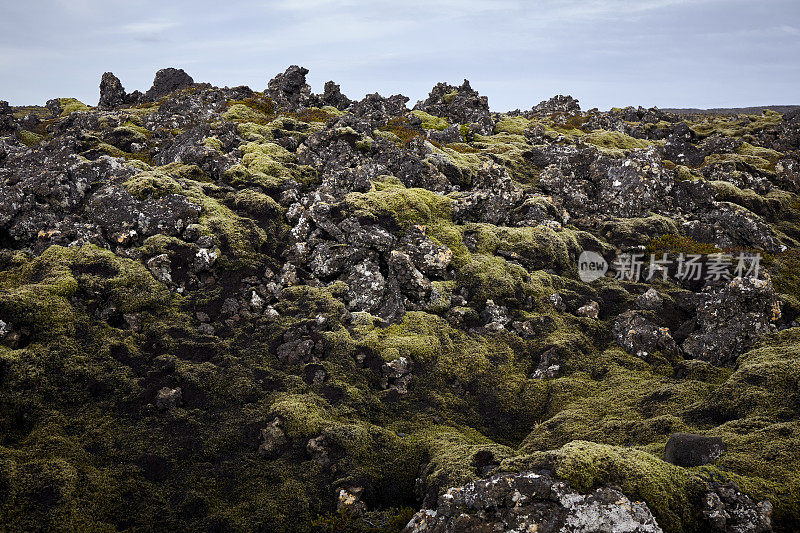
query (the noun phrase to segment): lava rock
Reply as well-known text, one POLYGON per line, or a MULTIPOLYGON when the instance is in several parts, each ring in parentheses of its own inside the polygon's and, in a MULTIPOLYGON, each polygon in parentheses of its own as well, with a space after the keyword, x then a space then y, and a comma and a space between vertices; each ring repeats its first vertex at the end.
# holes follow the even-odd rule
POLYGON ((145 93, 145 101, 153 101, 168 95, 179 90, 189 88, 194 84, 194 80, 182 69, 176 69, 171 67, 160 70, 156 73, 152 87, 145 93))
POLYGON ((603 487, 583 495, 572 490, 567 483, 533 472, 523 472, 514 474, 501 474, 450 489, 438 498, 437 509, 425 509, 415 514, 404 529, 404 533, 464 533, 482 531, 535 531, 583 533, 602 531, 623 531, 633 533, 661 533, 661 529, 645 503, 632 501, 616 489, 603 487))
POLYGON ((120 80, 112 72, 107 72, 103 74, 100 85, 100 98, 98 106, 101 110, 113 110, 125 104, 127 100, 126 92, 120 80))
POLYGON ((664 460, 670 463, 678 466, 689 467, 699 466, 711 463, 721 456, 725 452, 726 448, 721 438, 684 433, 676 433, 671 435, 666 445, 664 460))

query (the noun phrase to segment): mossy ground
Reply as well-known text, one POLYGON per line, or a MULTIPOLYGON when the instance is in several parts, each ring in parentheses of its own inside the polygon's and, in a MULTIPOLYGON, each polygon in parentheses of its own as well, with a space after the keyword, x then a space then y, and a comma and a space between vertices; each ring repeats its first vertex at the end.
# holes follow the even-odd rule
MULTIPOLYGON (((434 283, 446 294, 466 294, 465 325, 457 327, 446 317, 446 306, 413 311, 388 326, 348 324, 340 285, 286 287, 275 306, 278 317, 262 315, 227 328, 224 335, 201 334, 193 309, 218 307, 241 279, 280 264, 288 229, 276 197, 289 179, 310 188, 319 178, 276 142, 277 132, 290 130, 301 142, 341 112, 326 108, 281 115, 267 96, 260 94, 228 104, 224 118, 237 124, 243 161, 216 183, 196 166, 175 164, 157 167, 135 157, 128 163, 141 171, 123 184, 140 201, 179 193, 201 207, 200 232, 216 239, 224 276, 218 287, 180 296, 155 280, 143 263, 94 246, 48 248, 37 258, 20 252, 4 257, 0 279, 0 318, 25 331, 23 343, 0 346, 0 522, 18 530, 145 530, 150 528, 208 530, 320 531, 396 531, 419 504, 415 490, 418 477, 426 497, 483 475, 487 462, 508 469, 546 467, 581 491, 615 483, 631 498, 645 500, 666 532, 702 530, 695 508, 705 479, 733 480, 754 497, 772 500, 776 520, 787 531, 800 527, 799 379, 800 335, 796 327, 768 336, 729 370, 656 352, 646 360, 626 353, 610 338, 611 319, 648 286, 601 280, 591 286, 576 281, 575 259, 588 241, 606 253, 628 244, 647 244, 652 253, 712 253, 718 248, 681 235, 679 224, 663 216, 606 220, 595 236, 574 228, 520 227, 454 223, 451 196, 405 186, 391 176, 376 179, 370 192, 349 194, 337 207, 365 222, 378 222, 400 236, 416 225, 453 251, 452 276, 434 283), (665 442, 677 430, 721 436, 729 449, 713 466, 685 469, 662 462, 665 442), (327 378, 321 383, 305 380, 303 366, 281 364, 275 352, 286 336, 322 319, 327 326, 314 337, 327 378), (488 299, 508 307, 512 319, 544 325, 533 337, 481 330, 479 316, 488 299), (403 356, 415 366, 407 395, 398 395, 381 387, 381 365, 403 356), (362 486, 371 512, 363 519, 335 513, 335 487, 362 486), (279 416, 288 442, 275 458, 258 455, 260 430, 279 416), (599 321, 555 310, 548 298, 557 291, 573 309, 593 299, 602 303, 599 321), (336 471, 318 464, 307 451, 307 440, 321 436, 329 446, 336 471), (154 397, 161 387, 182 388, 183 404, 165 412, 154 407, 154 397), (562 370, 556 378, 531 377, 545 352, 557 358, 562 370), (129 328, 123 315, 140 315, 139 328, 129 328)), ((541 124, 549 137, 591 143, 612 156, 652 144, 620 133, 583 131, 581 120, 558 126, 549 120, 506 116, 497 122, 494 134, 432 149, 462 171, 464 187, 484 160, 505 164, 517 181, 531 187, 539 170, 525 163, 525 129, 541 124)), ((718 200, 737 203, 767 217, 789 239, 798 238, 796 196, 740 190, 728 182, 713 182, 718 200)), ((753 135, 778 123, 770 113, 760 117, 692 120, 690 125, 700 134, 753 135)), ((777 291, 798 309, 800 258, 790 249, 769 264, 777 291)), ((446 119, 416 112, 421 128, 400 116, 376 133, 404 147, 427 130, 447 128, 446 119)), ((750 142, 729 157, 773 172, 777 154, 750 142)), ((142 126, 141 118, 158 109, 158 103, 125 108, 128 133, 148 142, 155 134, 142 126)), ((184 246, 176 237, 154 236, 136 251, 148 257, 184 246)), ((674 318, 679 288, 658 286, 674 318)), ((65 113, 90 109, 76 101, 63 101, 65 113)), ((224 146, 219 137, 210 136, 202 144, 219 152, 224 146)), ((118 157, 130 156, 106 144, 100 148, 118 157)), ((683 179, 701 179, 686 168, 683 179)))

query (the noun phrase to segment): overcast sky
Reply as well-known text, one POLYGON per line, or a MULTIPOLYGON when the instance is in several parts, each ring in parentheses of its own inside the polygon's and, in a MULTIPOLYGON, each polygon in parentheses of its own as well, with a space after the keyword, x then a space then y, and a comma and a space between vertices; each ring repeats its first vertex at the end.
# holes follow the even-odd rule
POLYGON ((418 101, 438 80, 458 84, 467 77, 475 89, 488 96, 492 110, 526 109, 555 94, 570 94, 579 99, 583 108, 635 105, 667 107, 726 107, 800 103, 800 0, 306 0, 239 1, 235 0, 3 0, 0 22, 0 97, 16 105, 43 104, 48 98, 72 96, 94 105, 98 101, 100 76, 108 69, 116 74, 128 91, 149 89, 156 69, 168 66, 183 68, 196 80, 222 86, 246 85, 263 91, 269 78, 294 63, 310 68, 309 83, 319 93, 325 81, 333 78, 352 99, 376 91, 386 96, 400 92, 418 101))

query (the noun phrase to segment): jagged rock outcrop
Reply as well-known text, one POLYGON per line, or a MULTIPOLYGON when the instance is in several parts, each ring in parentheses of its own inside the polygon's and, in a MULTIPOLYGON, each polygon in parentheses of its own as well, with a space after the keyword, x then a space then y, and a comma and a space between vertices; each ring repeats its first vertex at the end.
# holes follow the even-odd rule
POLYGON ((144 98, 147 101, 153 101, 168 95, 173 92, 191 87, 194 83, 193 78, 186 73, 183 69, 170 68, 160 69, 156 74, 152 87, 145 93, 144 98))
POLYGON ((296 65, 292 65, 283 73, 277 75, 268 82, 268 92, 278 105, 283 106, 290 110, 296 110, 310 104, 312 100, 311 88, 306 82, 306 75, 309 71, 305 68, 296 65))
POLYGON ((531 531, 576 533, 580 532, 613 531, 636 533, 658 533, 662 531, 645 503, 632 501, 618 491, 610 488, 600 488, 587 495, 581 495, 571 489, 568 484, 534 472, 523 472, 516 474, 501 474, 460 487, 451 488, 440 497, 436 510, 422 510, 414 516, 404 530, 405 533, 464 533, 478 531, 531 531))
POLYGON ((487 97, 478 95, 480 94, 471 88, 469 81, 465 79, 461 86, 453 86, 446 83, 439 83, 431 91, 427 99, 416 104, 414 108, 441 117, 445 117, 454 123, 468 126, 471 131, 484 135, 492 134, 493 126, 487 97))
POLYGON ((99 109, 110 110, 125 104, 127 100, 127 94, 120 80, 112 72, 107 72, 103 74, 100 85, 100 99, 98 105, 99 109))

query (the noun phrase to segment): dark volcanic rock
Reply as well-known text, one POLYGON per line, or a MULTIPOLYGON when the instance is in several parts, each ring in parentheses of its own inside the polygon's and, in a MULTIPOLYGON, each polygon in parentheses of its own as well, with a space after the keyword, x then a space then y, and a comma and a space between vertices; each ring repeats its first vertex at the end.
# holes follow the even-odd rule
POLYGON ((683 344, 683 349, 688 355, 720 365, 733 364, 737 356, 755 344, 759 337, 770 330, 770 324, 780 318, 781 310, 770 279, 764 280, 748 277, 742 278, 736 277, 719 290, 707 290, 701 294, 701 302, 697 309, 697 319, 700 329, 689 337, 683 344))
POLYGON ((623 531, 633 533, 658 533, 662 531, 645 503, 631 501, 616 489, 600 488, 589 494, 581 495, 571 489, 568 484, 534 472, 524 472, 517 474, 501 474, 460 487, 451 488, 440 497, 436 510, 422 510, 414 516, 403 531, 407 533, 458 533, 508 531, 521 531, 587 533, 601 531, 623 531))
POLYGON ((194 80, 182 69, 176 69, 171 67, 160 70, 156 73, 152 87, 146 93, 144 98, 148 101, 152 101, 168 95, 176 91, 190 87, 194 84, 194 80))
POLYGON ((713 462, 723 454, 726 448, 721 438, 717 437, 709 437, 701 435, 682 433, 676 433, 671 435, 666 445, 664 460, 675 465, 687 467, 699 466, 713 462))
POLYGON ((112 72, 107 72, 103 74, 100 85, 100 99, 97 107, 103 110, 111 110, 125 104, 127 96, 125 90, 120 81, 112 72))
POLYGON ((715 483, 711 484, 711 491, 707 493, 704 499, 702 513, 708 531, 716 533, 769 533, 773 532, 772 523, 773 506, 768 500, 757 503, 741 491, 735 483, 715 483))
POLYGON ((311 88, 306 82, 306 76, 309 71, 305 68, 295 65, 291 65, 284 73, 276 75, 268 84, 268 93, 279 105, 291 110, 295 110, 310 105, 312 97, 311 88))
POLYGON ((327 81, 324 87, 324 92, 320 98, 322 104, 334 107, 341 110, 347 109, 353 102, 348 97, 341 93, 340 86, 332 81, 327 81))
POLYGON ((470 126, 473 131, 485 135, 490 134, 494 128, 489 108, 488 99, 472 89, 468 80, 464 80, 462 86, 453 86, 446 83, 439 83, 431 91, 427 100, 418 102, 414 108, 438 116, 448 118, 451 122, 470 126))

